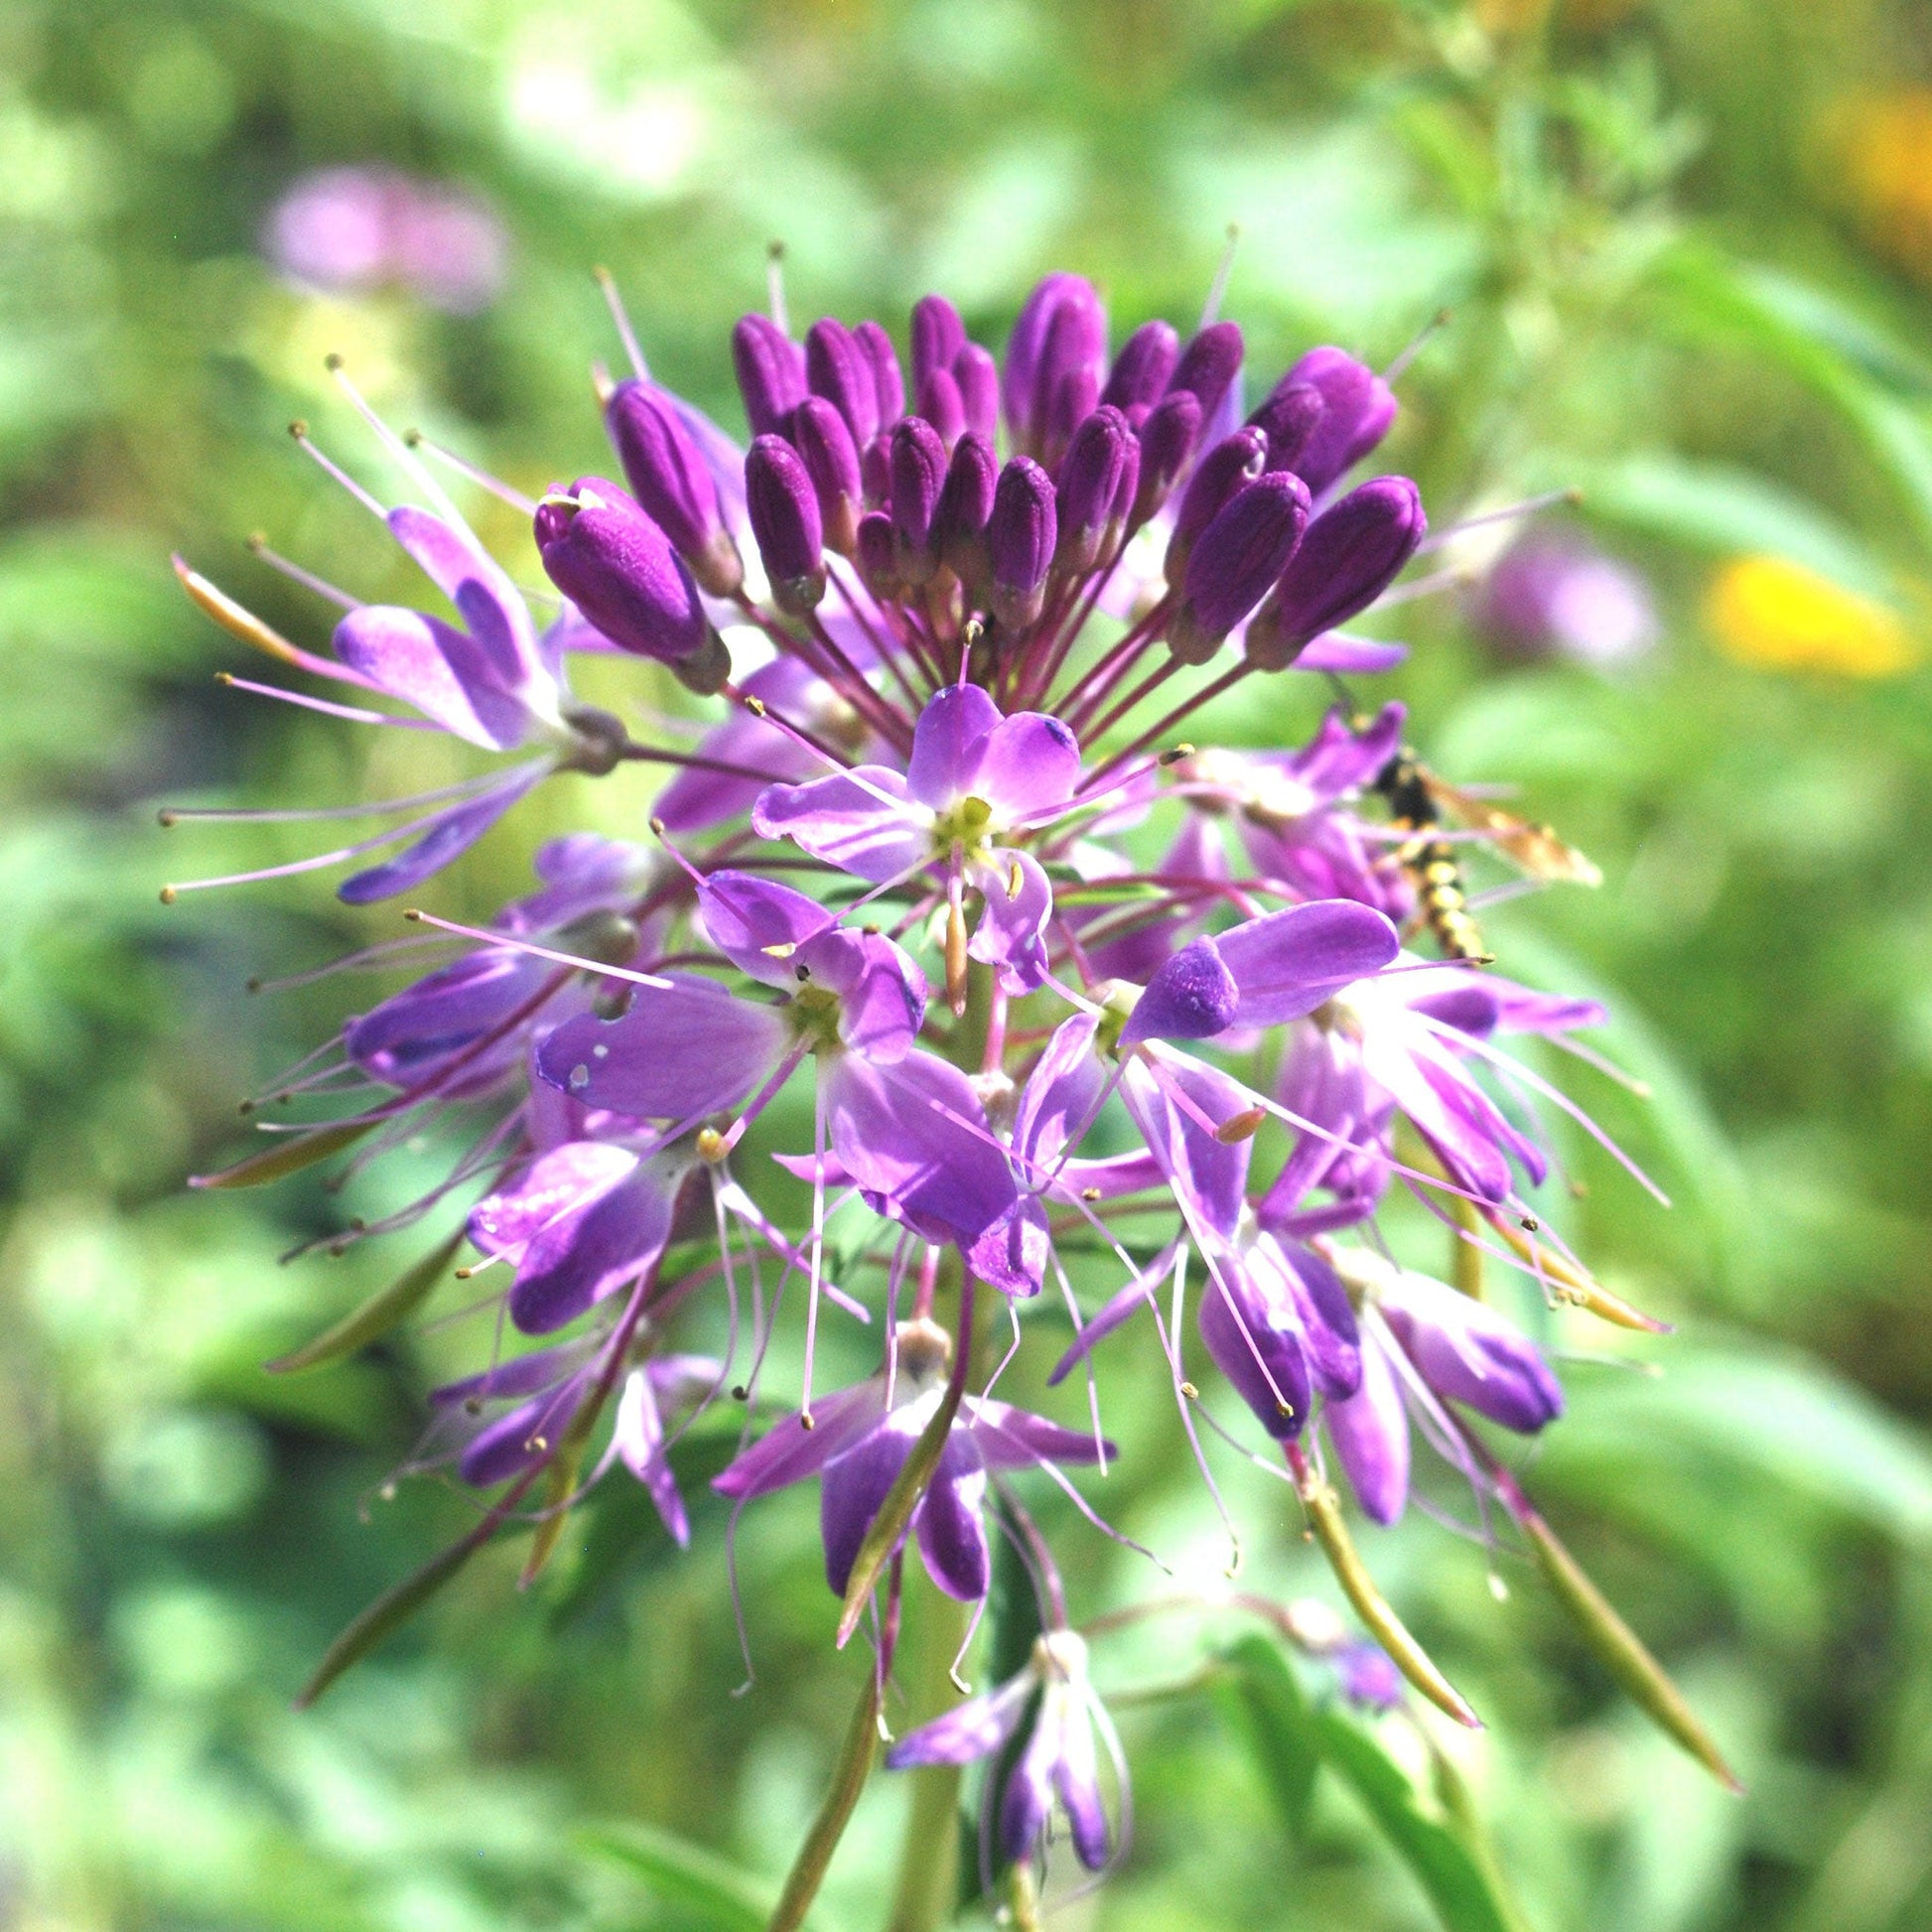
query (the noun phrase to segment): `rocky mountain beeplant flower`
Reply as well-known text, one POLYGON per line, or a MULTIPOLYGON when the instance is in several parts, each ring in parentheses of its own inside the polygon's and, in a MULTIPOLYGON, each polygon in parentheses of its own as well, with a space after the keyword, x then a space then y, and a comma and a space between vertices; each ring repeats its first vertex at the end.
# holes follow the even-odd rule
MULTIPOLYGON (((370 606, 282 564, 340 610, 327 652, 290 642, 184 563, 182 580, 204 610, 300 678, 350 687, 355 702, 249 684, 342 719, 456 738, 494 760, 470 780, 375 806, 396 828, 251 877, 359 865, 337 889, 354 904, 410 897, 551 774, 650 762, 671 775, 628 841, 577 833, 536 853, 537 890, 476 928, 411 905, 421 931, 355 963, 426 964, 270 1090, 280 1108, 334 1107, 202 1186, 265 1180, 351 1149, 357 1167, 424 1137, 453 1150, 443 1179, 378 1225, 343 1229, 334 1245, 434 1225, 437 1245, 387 1293, 282 1366, 329 1360, 401 1320, 468 1247, 494 1313, 478 1372, 438 1390, 416 1468, 446 1468, 486 1499, 475 1530, 344 1635, 312 1696, 493 1534, 527 1527, 535 1576, 570 1509, 616 1464, 646 1486, 670 1536, 713 1563, 721 1551, 689 1518, 678 1444, 724 1419, 741 1443, 713 1483, 736 1531, 775 1489, 816 1483, 838 1642, 864 1629, 875 1651, 864 1710, 885 1728, 909 1540, 938 1589, 979 1611, 1004 1539, 1033 1587, 1035 1638, 1019 1674, 897 1740, 891 1765, 989 1764, 982 1842, 997 1862, 1031 1863, 1060 1837, 1094 1869, 1125 1844, 1126 1768, 1088 1654, 1122 1614, 1076 1623, 1039 1499, 1072 1499, 1075 1540, 1106 1534, 1106 1370, 1126 1328, 1152 1331, 1197 1456, 1201 1418, 1284 1478, 1285 1515, 1312 1530, 1369 1638, 1322 1640, 1354 1697, 1389 1704, 1399 1680, 1462 1725, 1479 1720, 1381 1597, 1341 1511, 1337 1472, 1375 1525, 1399 1517, 1417 1481, 1412 1436, 1508 1523, 1638 1700, 1722 1777, 1724 1761, 1652 1659, 1558 1544, 1483 1427, 1532 1436, 1561 1417, 1564 1393, 1542 1344, 1476 1291, 1484 1259, 1549 1304, 1656 1327, 1600 1288, 1535 1203, 1551 1168, 1547 1114, 1587 1115, 1506 1043, 1590 1029, 1600 1008, 1528 990, 1473 959, 1433 960, 1411 836, 1377 789, 1403 746, 1404 709, 1353 695, 1406 651, 1347 626, 1394 593, 1430 539, 1417 485, 1370 470, 1398 412, 1391 378, 1329 345, 1247 387, 1240 329, 1147 322, 1117 348, 1097 290, 1066 272, 1033 290, 997 359, 941 295, 919 301, 899 342, 881 324, 746 315, 730 340, 749 448, 655 382, 645 365, 604 390, 614 474, 561 479, 536 501, 455 464, 527 514, 549 592, 526 594, 481 544, 419 439, 399 439, 348 390, 417 497, 388 505, 297 431, 442 594, 436 609, 370 606), (591 652, 662 668, 707 709, 691 740, 645 732, 571 695, 571 664, 591 652), (1454 1288, 1394 1264, 1380 1222, 1397 1197, 1419 1201, 1452 1237, 1454 1288), (1086 1413, 1049 1420, 995 1393, 1020 1356, 1088 1382, 1086 1413), (1239 690, 1274 737, 1255 751, 1190 742, 1182 729, 1239 690), (820 1386, 824 1321, 865 1323, 877 1367, 850 1387, 820 1386)), ((1514 850, 1495 812, 1460 850, 1514 850)))

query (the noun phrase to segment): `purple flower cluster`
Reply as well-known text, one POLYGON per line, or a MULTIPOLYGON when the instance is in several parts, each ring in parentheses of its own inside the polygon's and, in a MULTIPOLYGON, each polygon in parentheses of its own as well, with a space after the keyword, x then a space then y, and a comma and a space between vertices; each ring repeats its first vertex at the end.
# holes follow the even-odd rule
MULTIPOLYGON (((1183 1416, 1229 1404, 1186 1379, 1196 1345, 1305 1497, 1328 1454, 1377 1523, 1396 1519, 1411 1489, 1411 1423, 1469 1479, 1490 1487, 1475 1418, 1533 1434, 1564 1405, 1540 1346, 1491 1306, 1386 1261, 1376 1217, 1394 1189, 1559 1299, 1612 1307, 1531 1209, 1550 1165, 1537 1105, 1571 1105, 1502 1044, 1512 1035, 1563 1041, 1602 1016, 1458 961, 1428 960, 1407 841, 1376 789, 1402 748, 1402 706, 1359 716, 1339 681, 1399 663, 1403 649, 1342 628, 1390 590, 1426 537, 1418 488, 1399 475, 1356 480, 1396 418, 1388 382, 1338 347, 1312 348, 1245 408, 1241 331, 1146 324, 1110 355, 1108 315, 1089 283, 1056 273, 1030 296, 997 362, 938 295, 913 310, 907 365, 881 325, 744 317, 731 352, 753 438, 745 450, 642 369, 605 394, 617 480, 582 476, 522 504, 555 597, 542 624, 428 468, 435 451, 383 435, 424 500, 389 508, 315 454, 378 514, 448 603, 442 613, 365 605, 295 573, 343 607, 328 656, 291 644, 183 565, 190 593, 239 637, 407 713, 283 696, 392 728, 441 731, 507 759, 453 789, 392 802, 398 829, 278 873, 401 847, 340 888, 356 904, 414 892, 551 772, 666 766, 647 845, 577 834, 537 853, 540 889, 478 929, 431 917, 414 946, 466 947, 355 1019, 280 1095, 359 1094, 358 1109, 309 1133, 321 1153, 361 1138, 358 1162, 434 1128, 463 1137, 446 1179, 384 1227, 466 1210, 511 1333, 551 1340, 438 1391, 422 1463, 449 1463, 510 1518, 546 1470, 551 1514, 621 1460, 686 1540, 672 1446, 730 1388, 747 1437, 713 1487, 737 1512, 785 1485, 818 1483, 827 1581, 890 1655, 907 1539, 942 1592, 983 1601, 997 1534, 1014 1537, 1041 1589, 1043 1634, 1022 1675, 899 1742, 893 1763, 954 1762, 1011 1748, 996 1837, 1010 1860, 1041 1845, 1056 1804, 1086 1866, 1111 1856, 1094 1736, 1119 1757, 1022 1478, 1112 1460, 1095 1405, 1077 1428, 1009 1406, 993 1385, 1049 1330, 1060 1376, 1093 1369, 1124 1325, 1157 1329, 1183 1416), (650 743, 570 695, 569 661, 585 651, 647 659, 716 708, 694 745, 650 743), (1185 719, 1244 684, 1269 721, 1303 715, 1307 742, 1244 752, 1182 743, 1185 719), (824 1307, 882 1333, 877 1372, 830 1394, 813 1388, 824 1307), (763 1369, 780 1309, 771 1269, 804 1300, 802 1386, 774 1403, 763 1369), (772 1127, 774 1101, 808 1081, 811 1134, 772 1127)), ((1389 1703, 1388 1658, 1348 1652, 1350 1694, 1389 1703)))

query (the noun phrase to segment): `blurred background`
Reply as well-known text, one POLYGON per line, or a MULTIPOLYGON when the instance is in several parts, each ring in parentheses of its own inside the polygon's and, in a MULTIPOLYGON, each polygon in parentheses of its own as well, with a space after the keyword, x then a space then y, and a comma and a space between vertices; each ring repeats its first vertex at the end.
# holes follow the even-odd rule
MULTIPOLYGON (((361 988, 244 991, 391 929, 305 881, 158 904, 160 882, 313 850, 304 828, 158 830, 158 802, 311 803, 404 789, 392 747, 215 686, 242 653, 180 599, 166 561, 177 548, 303 642, 326 635, 319 610, 248 554, 251 531, 369 598, 409 591, 394 550, 283 434, 291 416, 373 475, 321 362, 340 350, 377 403, 527 488, 607 464, 587 369, 619 354, 589 267, 613 267, 659 376, 739 428, 725 337, 782 237, 793 313, 885 317, 939 286, 995 344, 1035 275, 1064 265, 1103 285, 1119 334, 1154 313, 1190 325, 1237 222, 1229 300, 1261 381, 1313 341, 1387 359, 1441 307, 1453 313, 1409 373, 1389 464, 1419 477, 1436 517, 1573 483, 1587 493, 1523 544, 1457 551, 1469 588, 1399 612, 1418 743, 1448 774, 1509 783, 1603 866, 1606 885, 1498 907, 1491 930, 1524 978, 1612 1000, 1608 1047, 1651 1086, 1641 1102, 1581 1071, 1570 1081, 1677 1197, 1668 1215, 1583 1147, 1568 1221, 1610 1285, 1680 1324, 1669 1343, 1569 1365, 1573 1407, 1530 1472, 1555 1522, 1694 1696, 1751 1787, 1732 1801, 1645 1729, 1520 1568, 1498 1605, 1481 1551, 1416 1516, 1369 1551, 1402 1610, 1494 1723, 1458 1759, 1523 1928, 1889 1932, 1932 1926, 1932 16, 1908 0, 9 0, 0 24, 0 1926, 425 1931, 734 1923, 719 1899, 771 1886, 813 1810, 849 1701, 807 1494, 769 1505, 739 1545, 761 1679, 744 1699, 716 1514, 680 1562, 614 1487, 540 1587, 518 1595, 514 1546, 490 1550, 418 1622, 304 1716, 289 1701, 336 1628, 467 1518, 434 1484, 380 1491, 415 1437, 423 1388, 471 1354, 438 1328, 308 1378, 260 1371, 409 1258, 276 1259, 381 1195, 334 1197, 312 1176, 264 1193, 187 1197, 182 1180, 240 1150, 235 1102, 335 1028, 361 988), (622 1820, 716 1856, 676 1866, 612 1854, 622 1820)), ((1430 1926, 1432 1901, 1367 1809, 1337 1783, 1291 1836, 1226 1711, 1197 1700, 1123 1711, 1140 1818, 1128 1868, 1055 1922, 1115 1928, 1430 1926)), ((477 916, 520 889, 535 836, 579 822, 636 835, 647 788, 559 781, 439 883, 443 910, 477 916)), ((879 1924, 905 1797, 882 1778, 864 1800, 820 1912, 826 1926, 879 1924)), ((1207 1540, 1197 1478, 1166 1451, 1125 1464, 1115 1517, 1169 1550, 1207 1540)), ((1322 1590, 1277 1490, 1238 1484, 1263 1587, 1322 1590)), ((1121 1552, 1092 1544, 1098 1597, 1152 1587, 1121 1552)), ((1110 1427, 1146 1448, 1129 1369, 1116 1372, 1110 1427)), ((504 510, 485 529, 528 572, 527 537, 504 510)))

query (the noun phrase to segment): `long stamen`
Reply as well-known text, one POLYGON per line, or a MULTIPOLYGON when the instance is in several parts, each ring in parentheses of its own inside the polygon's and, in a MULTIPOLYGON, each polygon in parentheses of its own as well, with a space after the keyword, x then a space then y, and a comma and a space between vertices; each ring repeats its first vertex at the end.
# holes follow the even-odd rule
POLYGON ((156 816, 163 827, 171 827, 180 821, 208 822, 294 823, 373 817, 448 801, 492 788, 501 774, 492 772, 417 794, 384 801, 350 803, 341 806, 285 809, 162 807, 156 816))
POLYGON ((325 356, 325 365, 346 397, 408 476, 427 493, 433 506, 479 550, 483 547, 461 511, 414 450, 380 417, 348 377, 341 354, 325 356))
POLYGON ((349 706, 246 679, 224 672, 215 672, 215 683, 354 723, 428 731, 442 729, 425 719, 413 718, 349 706))
POLYGON ((537 501, 430 438, 421 429, 412 427, 404 431, 402 441, 410 448, 423 450, 466 479, 527 516, 533 516, 537 508, 537 501))
POLYGON ((1492 510, 1467 516, 1432 531, 1417 547, 1416 554, 1421 555, 1436 551, 1469 531, 1498 523, 1522 520, 1554 506, 1582 502, 1584 493, 1580 487, 1571 486, 1544 492, 1492 510))
POLYGON ((299 446, 336 483, 386 525, 388 511, 372 494, 330 458, 326 456, 314 442, 309 426, 304 419, 296 419, 289 424, 289 433, 299 446))
POLYGON ((256 532, 247 537, 247 547, 268 566, 295 583, 345 610, 351 611, 363 608, 363 602, 272 550, 264 533, 256 532))
POLYGON ((767 246, 766 278, 768 307, 771 319, 781 332, 790 333, 784 292, 783 263, 786 250, 783 240, 773 239, 767 246))
POLYGON ((1199 328, 1206 329, 1218 320, 1229 282, 1241 234, 1240 224, 1230 222, 1226 230, 1225 245, 1202 310, 1199 328))
POLYGON ((1452 313, 1448 307, 1440 310, 1426 322, 1411 341, 1392 360, 1383 372, 1382 380, 1391 387, 1399 380, 1435 334, 1450 321, 1452 313))
POLYGON ((178 579, 187 595, 206 615, 236 638, 272 657, 324 677, 372 689, 376 688, 370 678, 338 661, 326 659, 295 644, 187 564, 178 553, 171 560, 178 579))
POLYGON ((617 334, 637 379, 641 381, 650 380, 648 366, 613 275, 608 268, 599 265, 592 269, 610 313, 617 334))

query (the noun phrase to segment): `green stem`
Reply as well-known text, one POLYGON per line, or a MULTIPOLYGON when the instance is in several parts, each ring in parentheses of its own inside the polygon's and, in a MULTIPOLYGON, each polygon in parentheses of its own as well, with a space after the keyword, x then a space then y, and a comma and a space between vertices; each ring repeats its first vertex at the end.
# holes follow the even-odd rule
MULTIPOLYGON (((909 1772, 911 1791, 888 1932, 933 1932, 948 1920, 957 1892, 958 1821, 961 1768, 955 1765, 931 1765, 909 1772)), ((908 1723, 921 1725, 952 1707, 958 1697, 950 1672, 966 1628, 966 1608, 927 1585, 918 1588, 918 1639, 909 1696, 908 1723)))
POLYGON ((822 1807, 790 1869, 767 1932, 795 1932, 802 1926, 871 1770, 877 1739, 881 1706, 878 1674, 869 1662, 860 1699, 856 1706, 822 1807))

